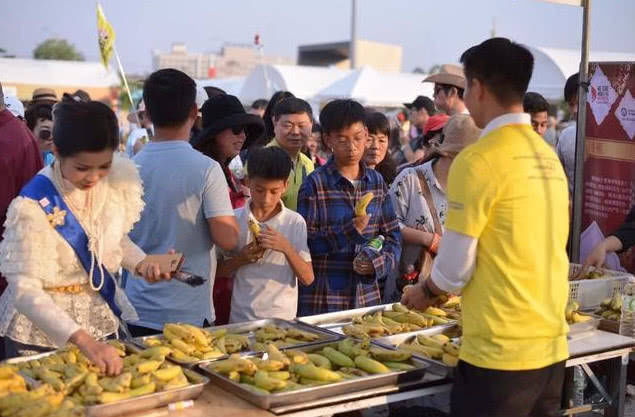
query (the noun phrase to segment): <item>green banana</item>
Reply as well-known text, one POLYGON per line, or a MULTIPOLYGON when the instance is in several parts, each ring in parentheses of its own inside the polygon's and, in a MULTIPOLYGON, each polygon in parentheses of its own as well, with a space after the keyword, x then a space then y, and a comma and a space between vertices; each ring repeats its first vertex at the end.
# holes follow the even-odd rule
POLYGON ((330 347, 325 347, 322 352, 326 358, 334 364, 340 367, 354 367, 355 365, 352 359, 346 355, 330 347))
POLYGON ((330 360, 326 357, 319 354, 315 354, 311 353, 313 354, 308 354, 308 357, 311 362, 316 366, 321 367, 327 369, 332 369, 332 365, 330 360))
POLYGON ((371 356, 375 359, 379 361, 385 361, 402 362, 407 360, 411 358, 412 354, 411 352, 404 351, 399 349, 395 350, 391 350, 377 347, 371 347, 369 352, 371 356))
POLYGON ((390 369, 386 366, 380 362, 370 358, 363 356, 359 356, 355 358, 355 365, 359 368, 369 373, 374 374, 378 374, 389 373, 390 369))
POLYGON ((311 363, 310 364, 296 365, 294 367, 294 372, 298 374, 302 378, 306 378, 312 380, 331 382, 336 382, 341 380, 341 376, 333 371, 326 369, 317 367, 311 363))

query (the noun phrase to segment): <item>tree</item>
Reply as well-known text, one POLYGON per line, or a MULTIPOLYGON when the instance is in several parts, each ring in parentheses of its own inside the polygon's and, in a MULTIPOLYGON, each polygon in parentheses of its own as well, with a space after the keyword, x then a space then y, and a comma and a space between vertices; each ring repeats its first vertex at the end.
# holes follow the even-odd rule
POLYGON ((418 74, 425 74, 425 70, 421 67, 420 66, 416 67, 413 71, 413 73, 418 74))
POLYGON ((37 46, 33 52, 33 58, 38 59, 62 60, 77 61, 84 61, 84 57, 80 52, 76 50, 75 46, 64 39, 58 39, 52 38, 44 41, 37 46))
POLYGON ((442 66, 438 64, 432 65, 428 72, 430 74, 435 74, 439 72, 442 68, 442 66))

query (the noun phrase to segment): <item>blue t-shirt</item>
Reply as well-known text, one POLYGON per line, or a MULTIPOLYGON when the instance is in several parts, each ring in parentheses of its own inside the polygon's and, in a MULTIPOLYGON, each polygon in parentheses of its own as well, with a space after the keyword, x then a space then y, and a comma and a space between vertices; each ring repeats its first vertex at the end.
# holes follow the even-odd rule
POLYGON ((203 286, 191 287, 176 280, 151 284, 141 279, 127 279, 126 294, 136 309, 140 320, 132 324, 161 330, 165 322, 184 322, 199 326, 203 324, 204 318, 213 323, 215 316, 211 297, 216 267, 215 249, 211 239, 206 218, 233 215, 226 179, 219 164, 195 150, 185 141, 179 141, 150 142, 133 159, 138 166, 143 185, 145 206, 140 220, 129 235, 132 240, 148 254, 161 254, 173 249, 184 254, 185 260, 182 270, 208 279, 203 286))

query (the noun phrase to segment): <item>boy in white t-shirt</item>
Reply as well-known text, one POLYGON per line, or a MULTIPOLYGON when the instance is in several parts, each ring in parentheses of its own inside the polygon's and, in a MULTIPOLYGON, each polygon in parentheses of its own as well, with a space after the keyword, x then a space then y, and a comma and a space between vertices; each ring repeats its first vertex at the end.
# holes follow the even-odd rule
POLYGON ((252 197, 243 208, 234 211, 240 230, 238 247, 232 254, 220 251, 217 274, 223 276, 235 275, 231 304, 230 323, 269 318, 292 319, 296 317, 298 294, 298 279, 302 285, 309 285, 315 280, 307 240, 307 230, 305 221, 299 214, 285 207, 281 200, 281 195, 286 191, 289 174, 292 168, 292 162, 287 153, 278 147, 269 147, 250 151, 249 158, 248 186, 252 197), (250 220, 256 223, 260 229, 256 237, 249 225, 250 220))

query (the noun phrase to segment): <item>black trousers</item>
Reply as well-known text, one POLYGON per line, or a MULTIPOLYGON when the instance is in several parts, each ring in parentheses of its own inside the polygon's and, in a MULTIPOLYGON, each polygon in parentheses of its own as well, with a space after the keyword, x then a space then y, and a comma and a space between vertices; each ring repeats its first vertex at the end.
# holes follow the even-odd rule
POLYGON ((557 416, 560 409, 565 369, 565 361, 541 369, 524 371, 502 371, 476 367, 460 360, 456 369, 454 385, 451 395, 451 416, 456 417, 544 417, 557 416))

